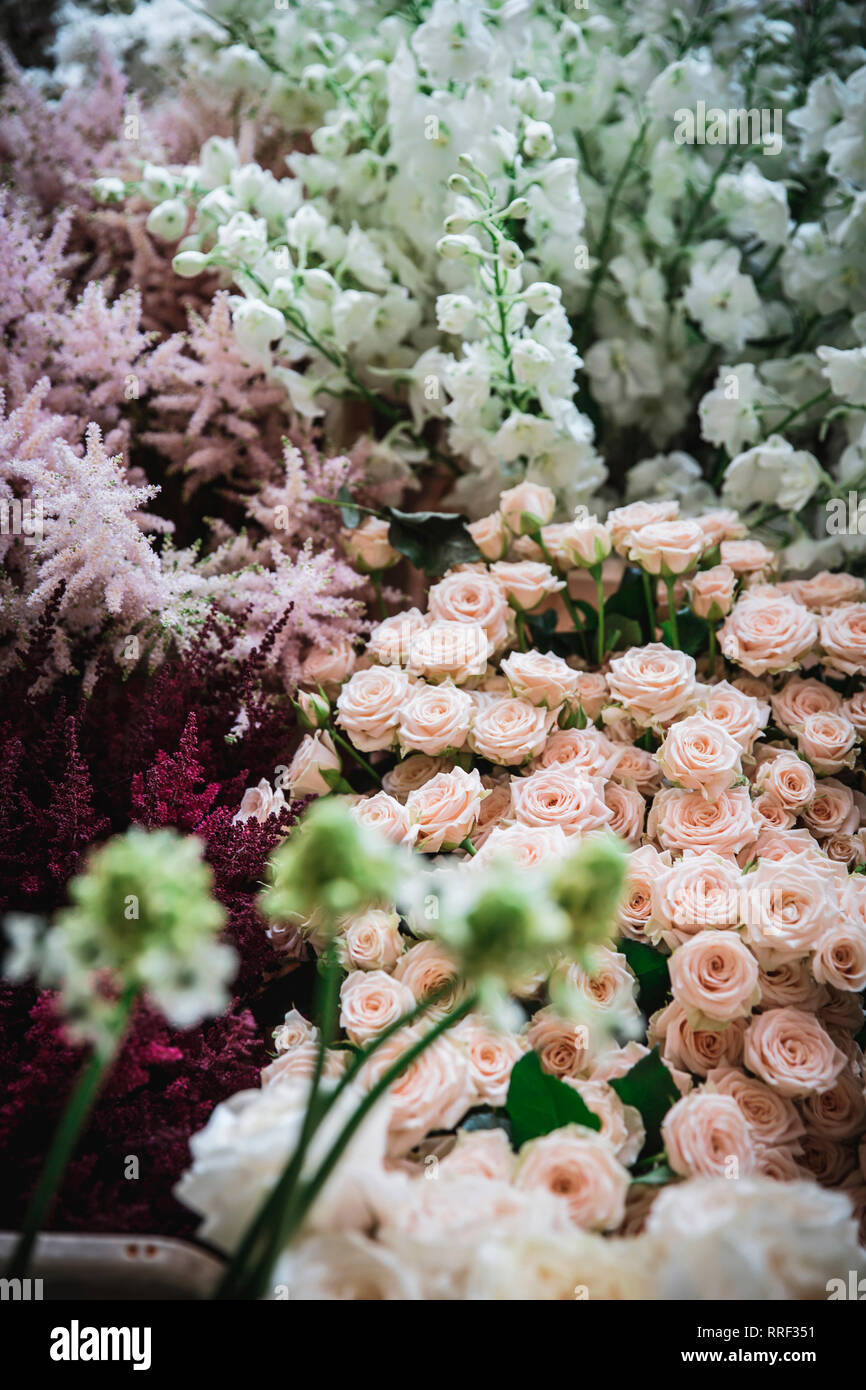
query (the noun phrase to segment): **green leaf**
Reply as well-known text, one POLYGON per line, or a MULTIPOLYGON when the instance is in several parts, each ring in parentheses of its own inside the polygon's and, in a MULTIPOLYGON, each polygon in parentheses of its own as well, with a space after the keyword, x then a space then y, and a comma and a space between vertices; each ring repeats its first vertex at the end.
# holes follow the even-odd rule
POLYGON ((606 625, 605 640, 605 651, 619 650, 634 646, 640 646, 643 642, 643 633, 640 623, 633 619, 618 613, 609 614, 606 609, 605 614, 606 625))
POLYGON ((654 1154, 661 1149, 661 1124, 672 1105, 679 1100, 680 1095, 669 1070, 662 1061, 657 1046, 648 1055, 640 1059, 624 1077, 609 1082, 624 1104, 638 1108, 646 1131, 646 1141, 642 1152, 654 1154))
POLYGON ((538 1055, 530 1051, 512 1069, 506 1107, 511 1123, 513 1142, 517 1149, 530 1140, 547 1134, 568 1124, 575 1123, 596 1131, 602 1126, 599 1118, 591 1112, 575 1090, 556 1078, 543 1072, 538 1055))
POLYGON ((664 1185, 676 1180, 677 1176, 667 1163, 662 1162, 657 1164, 645 1172, 632 1177, 632 1183, 651 1186, 664 1185))
POLYGON ((664 1004, 670 987, 668 960, 661 952, 650 946, 624 937, 618 944, 618 949, 624 954, 629 965, 637 978, 639 987, 638 1002, 642 1011, 649 1016, 664 1004))
POLYGON ((350 794, 354 791, 347 781, 343 778, 339 769, 329 769, 323 767, 319 769, 322 777, 325 781, 332 792, 346 793, 350 794))
MULTIPOLYGON (((699 618, 688 609, 682 609, 677 611, 677 623, 680 649, 695 657, 708 647, 708 625, 704 619, 699 618)), ((660 624, 665 642, 671 647, 675 646, 672 625, 669 619, 660 624)))
POLYGON ((337 494, 337 500, 343 504, 340 509, 344 526, 349 529, 354 529, 359 526, 361 519, 361 512, 353 503, 352 495, 345 483, 340 488, 337 494))
POLYGON ((454 513, 420 512, 405 512, 390 507, 383 510, 389 520, 389 541, 393 548, 408 558, 413 565, 430 575, 438 576, 457 564, 480 560, 480 553, 466 526, 466 518, 454 513))

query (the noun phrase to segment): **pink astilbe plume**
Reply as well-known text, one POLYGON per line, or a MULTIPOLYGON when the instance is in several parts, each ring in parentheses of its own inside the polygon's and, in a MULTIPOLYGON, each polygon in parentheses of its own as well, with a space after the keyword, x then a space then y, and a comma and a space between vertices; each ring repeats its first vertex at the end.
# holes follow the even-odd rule
POLYGON ((68 290, 67 275, 71 262, 66 250, 72 217, 69 208, 59 215, 49 236, 44 237, 36 225, 32 208, 7 190, 0 190, 0 279, 3 289, 0 299, 0 378, 9 397, 16 405, 37 379, 45 374, 45 359, 52 330, 66 305, 68 290))
POLYGON ((6 87, 0 95, 0 175, 22 195, 31 200, 44 212, 52 211, 65 202, 90 202, 88 182, 108 159, 107 151, 122 136, 126 79, 108 52, 100 49, 97 79, 92 88, 67 90, 57 102, 50 102, 24 74, 7 49, 0 47, 0 63, 6 87))
POLYGON ((283 441, 282 474, 279 480, 266 483, 258 493, 247 501, 247 512, 265 531, 287 549, 296 549, 310 539, 333 546, 342 523, 339 508, 316 502, 316 498, 336 498, 341 487, 346 486, 353 495, 366 501, 372 500, 371 490, 364 487, 364 466, 367 450, 366 441, 359 441, 351 453, 328 457, 317 446, 310 435, 295 429, 291 438, 283 441))
POLYGON ((185 492, 188 497, 202 483, 218 478, 238 484, 273 475, 286 422, 284 408, 286 397, 283 387, 267 381, 259 369, 244 362, 233 333, 228 293, 218 292, 207 318, 191 313, 186 353, 165 354, 163 375, 164 385, 149 403, 151 415, 158 425, 144 432, 142 439, 170 459, 173 467, 187 474, 185 492))
POLYGON ((35 624, 53 601, 61 624, 54 627, 52 656, 58 672, 71 670, 75 640, 86 645, 108 628, 122 638, 139 632, 148 647, 163 626, 182 627, 190 618, 196 601, 190 598, 195 579, 164 574, 159 556, 142 530, 141 508, 157 494, 158 487, 131 485, 119 457, 107 454, 97 425, 87 427, 85 454, 80 458, 65 441, 55 440, 45 457, 22 457, 14 446, 9 461, 0 461, 0 476, 14 487, 24 485, 38 523, 32 535, 16 537, 12 569, 18 579, 17 630, 5 658, 27 646, 35 624))

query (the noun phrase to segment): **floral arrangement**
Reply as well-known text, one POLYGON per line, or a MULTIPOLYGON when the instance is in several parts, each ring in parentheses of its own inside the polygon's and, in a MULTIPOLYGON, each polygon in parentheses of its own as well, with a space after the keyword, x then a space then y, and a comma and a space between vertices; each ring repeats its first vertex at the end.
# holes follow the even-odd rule
POLYGON ((866 988, 866 555, 859 497, 866 475, 866 306, 862 266, 864 60, 859 11, 831 0, 540 3, 536 0, 358 0, 274 6, 270 0, 154 0, 112 9, 64 0, 40 51, 0 52, 0 662, 4 691, 0 854, 3 1222, 19 1233, 10 1273, 29 1269, 39 1228, 195 1234, 225 1259, 218 1298, 825 1298, 830 1280, 861 1269, 866 1202, 863 993, 866 988), (140 1183, 121 1172, 127 1155, 142 1157, 140 1183))

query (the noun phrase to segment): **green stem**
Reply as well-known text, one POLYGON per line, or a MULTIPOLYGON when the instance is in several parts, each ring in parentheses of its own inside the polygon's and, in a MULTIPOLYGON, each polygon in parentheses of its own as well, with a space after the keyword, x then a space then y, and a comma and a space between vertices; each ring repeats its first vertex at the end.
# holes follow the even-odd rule
POLYGON ((590 572, 595 581, 597 595, 598 615, 598 634, 597 657, 599 668, 603 664, 605 649, 605 614, 604 595, 602 575, 602 565, 591 566, 590 572))
POLYGON ((666 586, 668 598, 668 616, 671 627, 674 648, 680 650, 675 598, 674 593, 676 581, 675 577, 665 574, 664 581, 666 586))
POLYGON ((773 433, 781 433, 792 421, 832 395, 832 390, 828 387, 799 406, 791 409, 773 429, 773 433))
POLYGON ((50 1212, 55 1195, 111 1064, 116 1056, 135 1001, 137 989, 130 986, 120 999, 110 1026, 110 1040, 107 1044, 97 1047, 81 1073, 53 1137, 47 1157, 26 1213, 21 1232, 9 1262, 6 1276, 19 1279, 26 1275, 38 1233, 50 1212))
POLYGON ((372 571, 370 577, 376 596, 380 617, 384 620, 388 616, 383 597, 382 590, 382 570, 372 571))
POLYGON ((525 633, 524 619, 522 610, 517 609, 516 612, 516 628, 518 640, 521 652, 526 652, 527 648, 525 633))
POLYGON ((598 264, 592 276, 586 301, 582 311, 582 316, 586 326, 587 335, 591 335, 591 325, 590 320, 600 283, 607 267, 606 252, 613 228, 614 215, 619 197, 632 166, 645 139, 649 122, 645 119, 640 126, 612 188, 606 206, 598 244, 598 264))
POLYGON ((461 843, 461 848, 465 849, 472 857, 478 852, 472 842, 471 838, 467 836, 461 843))
MULTIPOLYGON (((316 1173, 303 1185, 297 1201, 290 1212, 284 1212, 278 1223, 278 1238, 276 1242, 276 1253, 290 1244, 302 1225, 310 1209, 363 1121, 380 1098, 414 1061, 446 1031, 468 1014, 477 1005, 477 997, 472 995, 451 1014, 446 1015, 394 1062, 364 1097, 335 1140, 316 1173)), ((246 1296, 255 1299, 262 1298, 273 1264, 253 1272, 246 1296)))
POLYGON ((336 743, 346 752, 381 786, 382 780, 380 776, 366 759, 346 740, 340 735, 334 726, 330 724, 329 732, 336 743))
POLYGON ((711 678, 715 674, 717 655, 715 625, 710 621, 708 625, 709 640, 708 649, 708 657, 711 678))
POLYGON ((642 570, 642 582, 649 625, 649 642, 655 642, 656 622, 655 606, 652 593, 650 578, 646 571, 642 570))

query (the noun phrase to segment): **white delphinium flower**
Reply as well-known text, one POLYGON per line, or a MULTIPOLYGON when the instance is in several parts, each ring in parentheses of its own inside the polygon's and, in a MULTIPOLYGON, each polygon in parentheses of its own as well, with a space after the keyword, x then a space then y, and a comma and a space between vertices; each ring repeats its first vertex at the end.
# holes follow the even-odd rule
POLYGON ((789 217, 786 186, 783 182, 766 179, 754 162, 749 162, 736 174, 723 174, 718 179, 712 200, 713 205, 725 219, 730 231, 737 237, 757 236, 768 246, 782 246, 786 242, 789 225, 789 217))
POLYGON ((806 506, 822 479, 823 474, 816 458, 808 451, 796 449, 780 435, 772 435, 766 440, 732 459, 726 471, 722 491, 723 500, 742 512, 761 503, 775 505, 784 511, 797 512, 806 506))
POLYGON ((765 313, 752 278, 740 272, 740 254, 737 248, 729 246, 719 240, 704 242, 694 253, 690 281, 684 295, 684 303, 688 312, 698 323, 708 339, 724 347, 740 349, 750 338, 759 337, 766 327, 765 313))

